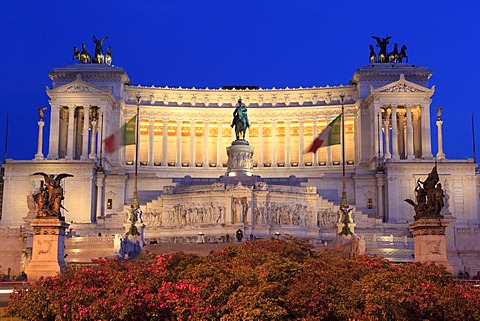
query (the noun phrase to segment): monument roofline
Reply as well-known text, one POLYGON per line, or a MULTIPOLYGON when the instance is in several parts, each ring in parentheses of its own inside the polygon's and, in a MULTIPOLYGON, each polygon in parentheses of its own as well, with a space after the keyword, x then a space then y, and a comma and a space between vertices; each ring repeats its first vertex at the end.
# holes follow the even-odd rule
POLYGON ((425 67, 417 66, 408 64, 390 63, 374 63, 369 65, 358 68, 353 75, 352 80, 355 84, 361 81, 382 80, 390 80, 394 81, 398 80, 399 74, 404 74, 408 81, 410 79, 415 80, 415 79, 427 81, 432 75, 432 71, 425 67))
POLYGON ((69 80, 74 81, 78 74, 82 74, 82 79, 99 78, 115 78, 119 77, 124 84, 131 82, 126 72, 123 68, 109 65, 105 64, 75 64, 61 67, 57 67, 47 74, 53 82, 59 81, 63 82, 69 80))
POLYGON ((323 86, 301 87, 303 86, 295 87, 286 87, 278 88, 274 87, 270 88, 265 88, 259 87, 255 89, 249 88, 242 89, 234 88, 225 88, 225 86, 218 88, 211 88, 207 87, 203 88, 191 87, 190 88, 186 87, 154 86, 145 86, 139 84, 135 85, 127 85, 125 88, 126 90, 145 89, 172 90, 173 91, 193 91, 206 92, 210 91, 223 92, 236 92, 240 93, 245 92, 272 92, 299 91, 306 90, 304 91, 317 90, 333 90, 335 91, 344 89, 347 90, 357 89, 355 85, 345 85, 341 84, 337 86, 332 86, 328 85, 321 87, 323 86))

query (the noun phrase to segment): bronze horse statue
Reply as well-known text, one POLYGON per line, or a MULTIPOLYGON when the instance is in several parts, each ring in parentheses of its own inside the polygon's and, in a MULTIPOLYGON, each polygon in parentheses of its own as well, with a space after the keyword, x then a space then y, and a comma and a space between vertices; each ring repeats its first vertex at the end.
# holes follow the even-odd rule
POLYGON ((400 63, 402 63, 404 58, 406 59, 406 63, 408 63, 408 57, 406 53, 406 49, 407 49, 406 45, 402 45, 399 55, 398 54, 399 58, 398 59, 400 63))
POLYGON ((377 59, 377 57, 373 46, 371 44, 370 46, 370 50, 369 59, 370 63, 375 63, 377 59))
POLYGON ((247 109, 240 98, 238 101, 239 105, 240 106, 237 106, 233 114, 233 118, 231 126, 232 128, 235 127, 235 129, 236 139, 239 140, 241 136, 244 141, 247 128, 251 127, 250 126, 247 113, 247 109))
POLYGON ((81 54, 78 48, 77 47, 73 47, 74 53, 72 59, 72 60, 76 59, 80 61, 80 56, 81 54))
POLYGON ((393 51, 388 54, 388 61, 391 62, 398 62, 399 58, 398 45, 397 43, 394 43, 394 47, 393 51))
POLYGON ((92 63, 96 63, 101 64, 105 62, 105 58, 102 47, 106 39, 108 39, 108 36, 106 36, 100 39, 97 39, 94 35, 92 39, 95 44, 95 55, 92 61, 92 63))

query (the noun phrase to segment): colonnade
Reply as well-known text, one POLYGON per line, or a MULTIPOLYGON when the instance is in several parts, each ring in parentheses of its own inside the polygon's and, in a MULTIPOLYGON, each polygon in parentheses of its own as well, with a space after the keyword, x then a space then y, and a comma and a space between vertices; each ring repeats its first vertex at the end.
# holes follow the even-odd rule
MULTIPOLYGON (((228 124, 218 120, 185 120, 181 119, 173 121, 169 120, 141 119, 139 149, 139 164, 144 166, 181 167, 223 167, 227 161, 227 156, 225 150, 235 138, 234 130, 228 124)), ((255 148, 253 160, 256 167, 293 167, 340 165, 341 161, 340 145, 331 146, 319 149, 315 154, 305 154, 305 151, 319 133, 328 123, 330 119, 325 120, 266 121, 252 122, 250 128, 247 132, 246 139, 255 148)), ((355 159, 354 134, 352 130, 346 132, 347 163, 352 165, 355 159)), ((135 146, 124 146, 125 161, 127 165, 135 163, 135 146)), ((347 121, 353 124, 353 118, 347 121)))
MULTIPOLYGON (((223 167, 227 161, 226 149, 236 137, 231 125, 218 119, 207 120, 203 119, 158 119, 146 116, 140 119, 139 160, 140 165, 148 166, 201 167, 223 167)), ((304 154, 306 150, 316 137, 335 116, 325 119, 272 120, 252 122, 246 138, 255 149, 253 160, 256 167, 295 167, 340 165, 341 161, 340 144, 319 149, 315 154, 304 154)), ((100 139, 106 139, 100 134, 108 124, 112 133, 117 130, 114 119, 103 119, 104 107, 90 106, 67 105, 52 108, 49 152, 47 159, 95 159, 100 155, 101 149, 100 139)), ((355 160, 355 142, 353 128, 346 131, 346 164, 353 164, 355 160)), ((119 161, 126 164, 133 164, 135 160, 134 145, 120 147, 119 161)), ((347 118, 345 123, 354 124, 356 118, 347 118)), ((120 123, 126 123, 129 119, 121 116, 120 123)))
POLYGON ((102 132, 104 126, 103 121, 103 113, 98 106, 83 106, 70 105, 62 106, 52 107, 49 152, 47 156, 48 159, 59 159, 63 158, 68 160, 79 159, 96 159, 100 152, 101 144, 97 144, 100 137, 96 137, 102 132))
POLYGON ((375 152, 378 152, 386 159, 398 160, 403 159, 411 160, 417 158, 421 158, 428 159, 433 157, 431 151, 430 124, 430 114, 427 105, 397 104, 391 104, 377 108, 380 118, 373 128, 377 129, 375 146, 376 148, 375 152))

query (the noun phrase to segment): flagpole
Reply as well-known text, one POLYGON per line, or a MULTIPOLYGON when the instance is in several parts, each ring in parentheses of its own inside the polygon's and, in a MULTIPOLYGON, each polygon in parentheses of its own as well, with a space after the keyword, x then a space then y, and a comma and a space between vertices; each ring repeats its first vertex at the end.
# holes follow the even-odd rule
POLYGON ((343 238, 351 238, 354 233, 355 222, 353 222, 352 211, 349 207, 347 199, 346 186, 346 167, 345 144, 345 123, 344 104, 345 94, 340 92, 341 103, 342 137, 341 141, 342 149, 342 198, 340 207, 340 211, 342 216, 341 221, 337 226, 339 230, 338 236, 339 234, 343 238))
POLYGON ((341 138, 342 145, 342 186, 343 184, 342 195, 341 208, 344 209, 348 208, 346 189, 346 181, 345 158, 345 126, 344 105, 344 101, 345 95, 346 94, 342 93, 340 94, 341 102, 342 126, 342 140, 341 138))
POLYGON ((102 168, 103 147, 103 140, 104 122, 103 124, 104 116, 102 111, 101 116, 101 122, 100 124, 101 130, 99 134, 100 136, 100 146, 99 155, 99 160, 100 168, 102 168))
POLYGON ((139 236, 141 235, 138 230, 136 226, 136 222, 137 222, 141 213, 139 209, 138 192, 138 165, 139 151, 138 147, 139 137, 139 108, 141 96, 140 92, 137 92, 135 96, 136 98, 136 104, 137 110, 136 108, 135 133, 135 153, 134 176, 134 186, 133 197, 131 206, 130 211, 131 211, 130 216, 130 221, 131 223, 128 229, 127 234, 133 237, 139 236))
MULTIPOLYGON (((138 147, 139 135, 139 109, 141 96, 140 92, 137 92, 135 98, 136 96, 136 123, 135 144, 135 161, 134 182, 134 188, 132 205, 134 210, 137 210, 139 206, 138 199, 138 188, 137 190, 138 182, 138 165, 139 151, 138 147)), ((132 220, 132 224, 135 224, 136 220, 134 220, 136 219, 132 220)))
POLYGON ((6 123, 6 129, 5 138, 4 153, 3 164, 5 164, 7 155, 8 141, 8 135, 9 119, 9 115, 7 112, 6 123))
POLYGON ((474 114, 472 111, 472 137, 473 151, 473 155, 474 163, 476 163, 476 151, 475 140, 475 136, 474 119, 474 114))

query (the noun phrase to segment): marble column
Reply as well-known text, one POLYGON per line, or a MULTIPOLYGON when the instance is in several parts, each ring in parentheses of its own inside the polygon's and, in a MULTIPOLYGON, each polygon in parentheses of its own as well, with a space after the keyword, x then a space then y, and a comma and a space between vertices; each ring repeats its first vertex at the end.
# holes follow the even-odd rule
POLYGON ((381 129, 381 125, 380 121, 381 113, 380 104, 377 98, 374 100, 373 125, 371 129, 372 135, 374 139, 373 146, 374 144, 374 155, 371 155, 378 159, 378 156, 383 155, 383 150, 381 142, 382 142, 381 135, 382 134, 381 129))
POLYGON ((74 117, 76 106, 68 106, 69 113, 68 126, 67 150, 67 154, 65 158, 65 159, 70 160, 74 159, 73 158, 74 146, 74 117))
POLYGON ((97 191, 96 212, 96 216, 97 218, 102 217, 103 219, 104 215, 104 196, 105 180, 105 176, 103 172, 98 172, 96 181, 97 191))
POLYGON ((148 165, 150 166, 154 166, 154 130, 155 120, 153 119, 149 119, 149 141, 148 160, 148 165))
POLYGON ((291 160, 290 149, 291 151, 290 144, 290 121, 286 120, 288 121, 285 121, 285 156, 284 160, 286 168, 291 166, 291 160))
POLYGON ((91 123, 90 145, 90 151, 89 158, 91 159, 95 159, 96 157, 96 144, 97 126, 97 120, 94 118, 91 123))
MULTIPOLYGON (((327 146, 326 161, 326 165, 329 166, 333 165, 332 148, 332 146, 327 146)), ((325 120, 327 120, 327 126, 333 119, 333 117, 329 117, 325 120)))
POLYGON ((436 120, 438 139, 438 151, 436 157, 437 160, 444 159, 445 157, 445 155, 443 151, 443 139, 442 128, 443 122, 439 117, 437 121, 436 120))
POLYGON ((305 166, 304 155, 305 150, 304 143, 304 120, 299 120, 299 167, 303 167, 305 166))
POLYGON ((89 136, 90 118, 90 107, 88 106, 84 106, 84 121, 83 125, 82 142, 82 151, 81 158, 82 160, 87 159, 88 159, 89 136))
MULTIPOLYGON (((312 142, 317 138, 318 134, 318 128, 317 119, 313 119, 313 135, 312 142)), ((313 166, 317 166, 319 165, 318 158, 318 150, 314 152, 313 159, 313 166)))
POLYGON ((190 162, 189 166, 191 167, 195 167, 195 126, 195 122, 193 119, 190 124, 190 162))
POLYGON ((258 124, 258 146, 259 144, 258 153, 258 167, 263 167, 264 165, 264 149, 263 125, 264 124, 263 121, 259 121, 258 124))
MULTIPOLYGON (((126 150, 127 152, 127 146, 123 145, 121 145, 117 152, 119 161, 121 164, 126 165, 127 159, 127 155, 126 150)), ((124 116, 120 116, 120 124, 126 124, 127 122, 127 118, 124 116)), ((117 130, 116 126, 112 126, 112 124, 110 124, 109 127, 110 127, 112 132, 114 132, 117 130)), ((133 161, 135 161, 134 156, 135 158, 135 150, 133 153, 133 161)))
POLYGON ((60 118, 61 106, 52 105, 51 109, 50 124, 49 148, 49 152, 46 159, 58 159, 59 155, 59 140, 60 118))
POLYGON ((221 167, 223 166, 222 159, 222 145, 223 135, 222 131, 223 125, 221 120, 220 120, 218 121, 217 122, 218 126, 217 143, 217 149, 216 164, 217 168, 221 167))
POLYGON ((385 147, 385 158, 387 159, 391 158, 390 145, 390 119, 391 111, 390 109, 386 109, 385 112, 384 127, 385 147))
POLYGON ((383 141, 382 138, 382 114, 380 109, 379 108, 375 122, 376 123, 375 125, 377 130, 376 133, 377 148, 376 153, 381 155, 384 155, 384 150, 382 142, 383 141))
POLYGON ((163 139, 162 156, 162 166, 167 167, 168 165, 168 157, 167 159, 168 153, 168 120, 163 120, 163 131, 162 135, 163 139))
POLYGON ((181 132, 182 122, 181 120, 177 120, 176 129, 176 167, 182 167, 181 150, 181 132))
POLYGON ((398 122, 399 121, 398 129, 399 135, 398 134, 399 146, 399 152, 400 158, 405 159, 406 157, 405 135, 405 110, 404 112, 403 110, 399 112, 398 122))
POLYGON ((407 147, 407 159, 411 160, 415 159, 413 141, 413 135, 412 114, 412 107, 409 103, 406 107, 406 127, 407 147))
POLYGON ((384 219, 384 210, 385 212, 384 205, 384 199, 383 190, 385 174, 383 173, 378 173, 376 174, 377 180, 377 218, 381 218, 384 219))
POLYGON ((209 124, 207 120, 204 121, 203 138, 203 167, 209 167, 208 151, 209 131, 209 124))
POLYGON ((422 131, 421 129, 422 134, 421 138, 422 144, 422 158, 427 159, 432 159, 433 157, 431 150, 431 146, 430 125, 430 115, 429 104, 424 104, 422 105, 421 106, 421 123, 422 131))
POLYGON ((82 137, 84 136, 83 133, 83 121, 84 109, 82 108, 77 108, 74 123, 75 123, 74 136, 74 141, 75 141, 74 145, 73 158, 76 159, 82 159, 82 149, 83 141, 82 137))
POLYGON ((392 139, 391 137, 392 143, 392 159, 394 160, 398 160, 400 159, 398 149, 398 138, 397 117, 397 106, 392 104, 391 109, 392 129, 392 139))
POLYGON ((97 149, 96 154, 101 156, 101 152, 103 152, 104 151, 103 146, 103 140, 106 138, 104 129, 105 129, 106 118, 104 114, 105 107, 100 107, 98 114, 99 119, 98 126, 99 143, 97 145, 97 149))
POLYGON ((41 121, 38 121, 38 127, 39 125, 38 132, 37 148, 37 152, 35 155, 35 159, 38 160, 43 160, 44 158, 44 156, 42 152, 43 142, 43 130, 44 124, 43 120, 39 120, 41 121))
POLYGON ((272 162, 271 166, 273 167, 277 167, 277 133, 276 129, 277 121, 275 120, 273 121, 272 122, 272 143, 271 150, 272 156, 271 160, 272 162))
POLYGON ((413 141, 414 154, 416 158, 421 157, 421 145, 422 147, 421 138, 422 133, 421 131, 420 108, 416 108, 412 110, 413 128, 414 128, 413 133, 413 141))

